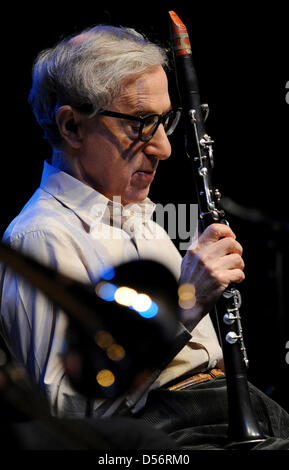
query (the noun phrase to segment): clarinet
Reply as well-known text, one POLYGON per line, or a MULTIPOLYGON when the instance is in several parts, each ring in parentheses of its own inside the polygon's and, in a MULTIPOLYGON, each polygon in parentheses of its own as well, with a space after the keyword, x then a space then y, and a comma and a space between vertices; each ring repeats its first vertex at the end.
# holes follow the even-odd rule
MULTIPOLYGON (((186 130, 186 151, 193 165, 193 171, 198 198, 200 222, 203 230, 212 223, 224 223, 229 225, 224 212, 220 205, 221 193, 212 185, 212 173, 214 166, 213 146, 214 142, 206 132, 205 123, 209 110, 208 105, 201 105, 197 77, 193 63, 191 45, 186 27, 174 11, 170 11, 171 38, 177 83, 185 120, 186 130)), ((248 366, 248 359, 244 342, 240 316, 241 296, 235 285, 230 284, 222 294, 215 308, 216 316, 223 353, 226 377, 228 402, 228 442, 227 447, 236 448, 241 447, 248 448, 265 439, 261 433, 251 404, 246 370, 248 366)))

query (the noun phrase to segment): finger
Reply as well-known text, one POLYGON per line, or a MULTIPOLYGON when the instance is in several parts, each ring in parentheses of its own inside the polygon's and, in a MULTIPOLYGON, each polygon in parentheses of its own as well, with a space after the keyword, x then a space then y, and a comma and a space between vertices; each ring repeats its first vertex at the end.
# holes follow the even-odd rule
POLYGON ((215 277, 216 283, 220 286, 222 290, 226 288, 229 284, 234 283, 238 283, 242 282, 245 278, 245 275, 242 269, 235 268, 233 269, 227 269, 219 270, 221 271, 215 273, 215 277))
POLYGON ((232 269, 234 270, 230 270, 230 282, 228 283, 240 283, 244 281, 245 277, 245 275, 243 271, 239 269, 232 269))
POLYGON ((218 269, 229 270, 235 269, 239 269, 244 270, 245 266, 244 260, 242 258, 239 254, 235 253, 233 253, 219 258, 218 263, 218 269))
POLYGON ((199 240, 199 245, 202 246, 202 245, 215 242, 222 238, 227 237, 231 237, 235 239, 237 237, 236 236, 230 227, 226 224, 214 223, 207 227, 200 237, 199 240))
POLYGON ((231 237, 226 237, 228 238, 223 238, 212 244, 206 247, 206 255, 208 259, 214 258, 227 255, 233 253, 235 253, 239 255, 242 255, 243 251, 243 247, 241 245, 238 241, 231 237))

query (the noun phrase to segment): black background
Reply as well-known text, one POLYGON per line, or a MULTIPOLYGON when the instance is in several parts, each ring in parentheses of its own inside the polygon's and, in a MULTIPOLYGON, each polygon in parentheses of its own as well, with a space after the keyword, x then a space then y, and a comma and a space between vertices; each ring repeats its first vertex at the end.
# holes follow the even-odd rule
MULTIPOLYGON (((242 286, 243 307, 241 311, 250 360, 249 379, 289 410, 288 365, 285 360, 286 352, 285 343, 289 340, 288 317, 288 245, 289 233, 287 165, 288 153, 288 127, 289 105, 285 102, 286 83, 289 79, 288 62, 288 42, 286 38, 286 11, 281 2, 254 7, 248 2, 221 3, 169 2, 165 5, 138 1, 114 6, 91 2, 72 3, 64 2, 20 6, 8 5, 2 25, 7 22, 8 27, 2 35, 2 95, 1 99, 2 121, 2 190, 1 233, 16 215, 39 185, 43 162, 50 154, 50 148, 42 139, 42 134, 31 113, 27 101, 31 80, 31 69, 34 58, 39 51, 54 44, 62 37, 98 23, 107 23, 134 27, 147 35, 149 39, 159 41, 167 47, 169 39, 168 9, 175 10, 188 28, 203 101, 210 104, 210 112, 207 130, 215 141, 216 178, 222 194, 244 208, 245 218, 233 213, 227 215, 244 248, 244 257, 246 265, 246 279, 242 286), (262 223, 257 221, 252 210, 260 211, 269 221, 262 223)), ((157 203, 197 203, 190 166, 184 153, 182 126, 172 138, 173 150, 171 158, 159 166, 158 176, 152 187, 151 198, 157 203)))

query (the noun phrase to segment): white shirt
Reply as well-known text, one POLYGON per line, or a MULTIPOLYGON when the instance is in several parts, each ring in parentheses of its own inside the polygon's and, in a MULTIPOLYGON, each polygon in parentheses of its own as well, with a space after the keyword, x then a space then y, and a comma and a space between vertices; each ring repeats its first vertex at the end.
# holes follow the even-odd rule
MULTIPOLYGON (((100 270, 107 266, 114 266, 137 258, 147 258, 163 263, 179 280, 182 257, 165 231, 151 219, 155 206, 148 198, 140 204, 131 204, 124 207, 116 202, 113 203, 90 187, 64 172, 57 169, 45 162, 41 183, 39 188, 5 232, 4 241, 14 248, 22 251, 60 272, 85 283, 95 283, 99 276, 100 270)), ((54 413, 80 417, 85 415, 86 401, 71 386, 65 374, 60 355, 63 349, 67 319, 65 314, 57 309, 44 295, 8 269, 1 267, 1 303, 0 330, 9 348, 16 360, 22 362, 32 377, 46 393, 51 403, 54 413)), ((153 387, 158 387, 188 372, 200 371, 214 367, 221 358, 222 354, 211 320, 208 315, 201 320, 193 331, 189 342, 154 382, 153 387)), ((93 407, 95 417, 99 415, 101 400, 96 400, 93 407)))

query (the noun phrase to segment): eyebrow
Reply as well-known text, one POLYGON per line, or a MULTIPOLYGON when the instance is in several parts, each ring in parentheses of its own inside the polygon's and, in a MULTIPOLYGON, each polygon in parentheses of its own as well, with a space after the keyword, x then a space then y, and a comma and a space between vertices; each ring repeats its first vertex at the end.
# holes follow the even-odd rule
POLYGON ((131 113, 133 115, 137 117, 146 117, 152 115, 158 115, 163 114, 163 115, 167 113, 173 109, 173 107, 171 106, 163 113, 158 113, 152 110, 144 110, 146 109, 141 110, 137 110, 131 113))

